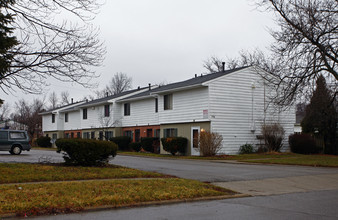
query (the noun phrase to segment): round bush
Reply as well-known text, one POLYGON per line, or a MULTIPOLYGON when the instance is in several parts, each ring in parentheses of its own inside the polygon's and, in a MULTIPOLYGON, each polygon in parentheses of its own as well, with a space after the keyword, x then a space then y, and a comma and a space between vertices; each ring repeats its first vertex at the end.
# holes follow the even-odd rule
POLYGON ((188 141, 187 138, 181 137, 170 137, 168 138, 161 138, 161 140, 163 147, 164 150, 174 155, 178 152, 182 153, 180 154, 185 154, 187 149, 187 145, 188 141))
POLYGON ((141 138, 141 143, 140 141, 141 146, 145 151, 154 153, 155 152, 155 148, 159 146, 159 138, 148 137, 145 137, 141 138))
POLYGON ((307 134, 293 134, 289 136, 289 141, 290 149, 293 153, 306 154, 310 154, 319 153, 320 150, 316 147, 316 143, 314 138, 311 135, 307 134))
POLYGON ((115 157, 118 148, 116 144, 112 142, 107 141, 103 141, 84 139, 57 139, 56 144, 58 149, 57 153, 63 152, 63 156, 65 163, 70 165, 91 166, 95 166, 109 163, 109 156, 115 157))
POLYGON ((36 142, 39 147, 51 148, 52 147, 51 138, 46 136, 44 137, 40 137, 36 139, 36 142))
POLYGON ((240 145, 239 154, 249 154, 254 153, 254 150, 252 145, 250 144, 245 144, 241 146, 240 145))

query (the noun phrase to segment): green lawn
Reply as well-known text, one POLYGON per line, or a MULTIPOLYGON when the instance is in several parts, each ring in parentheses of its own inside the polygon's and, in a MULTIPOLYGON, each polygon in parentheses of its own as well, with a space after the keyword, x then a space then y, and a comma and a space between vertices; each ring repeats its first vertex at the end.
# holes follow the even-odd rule
POLYGON ((267 159, 247 160, 241 160, 245 162, 262 163, 275 164, 296 165, 314 166, 329 167, 338 167, 338 156, 326 155, 296 155, 293 157, 285 157, 267 159))
POLYGON ((82 209, 101 207, 115 207, 139 205, 143 203, 176 200, 184 200, 204 197, 223 196, 228 196, 236 194, 235 192, 208 184, 193 180, 180 179, 156 173, 141 171, 117 166, 97 167, 80 167, 64 166, 60 164, 55 165, 33 164, 19 164, 0 164, 0 218, 6 214, 15 214, 19 216, 44 215, 58 213, 65 213, 84 210, 82 209))
POLYGON ((278 164, 295 165, 315 166, 332 167, 338 167, 338 156, 328 155, 306 155, 290 153, 263 153, 257 154, 231 155, 221 155, 212 157, 192 156, 182 156, 162 155, 149 153, 137 152, 118 152, 118 154, 123 155, 154 157, 170 158, 175 159, 185 159, 208 160, 232 160, 241 162, 260 163, 278 164))
POLYGON ((131 206, 143 202, 194 198, 206 196, 212 196, 233 195, 234 192, 225 190, 221 188, 197 181, 173 178, 167 178, 165 179, 131 180, 115 180, 101 181, 97 180, 93 181, 31 184, 0 185, 0 214, 15 213, 20 216, 28 215, 36 215, 69 212, 82 210, 89 207, 93 208, 101 206, 119 207, 122 206, 131 206))
POLYGON ((28 164, 23 164, 19 163, 17 164, 0 164, 0 184, 5 183, 18 183, 29 182, 52 181, 81 180, 96 179, 106 179, 129 178, 133 178, 166 177, 162 174, 151 172, 142 171, 134 169, 111 165, 106 167, 80 167, 64 166, 60 164, 54 165, 28 164))

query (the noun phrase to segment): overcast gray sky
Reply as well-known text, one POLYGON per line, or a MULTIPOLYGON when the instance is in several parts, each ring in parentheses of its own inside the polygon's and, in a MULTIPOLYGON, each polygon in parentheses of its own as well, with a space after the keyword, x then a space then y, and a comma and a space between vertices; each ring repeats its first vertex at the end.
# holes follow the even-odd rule
MULTIPOLYGON (((271 15, 257 11, 253 0, 238 0, 234 1, 228 0, 107 0, 94 21, 100 28, 100 38, 106 44, 107 53, 103 66, 95 69, 101 76, 97 79, 98 89, 104 87, 114 73, 122 72, 133 78, 133 87, 146 86, 150 83, 154 84, 162 82, 170 83, 187 79, 204 72, 203 61, 211 56, 224 57, 232 57, 237 56, 240 50, 252 50, 256 48, 265 49, 272 42, 272 38, 268 32, 268 27, 275 26, 271 15)), ((75 100, 81 100, 85 95, 93 94, 93 92, 75 84, 52 81, 43 93, 45 95, 53 91, 60 93, 67 90, 75 100)), ((20 98, 33 99, 34 95, 26 95, 19 92, 12 95, 1 95, 4 100, 12 104, 20 98)))

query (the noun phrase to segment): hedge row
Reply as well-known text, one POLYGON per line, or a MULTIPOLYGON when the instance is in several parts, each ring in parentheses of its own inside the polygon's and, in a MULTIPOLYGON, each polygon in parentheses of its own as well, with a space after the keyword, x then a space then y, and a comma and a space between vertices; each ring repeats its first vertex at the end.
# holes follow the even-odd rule
POLYGON ((289 136, 289 143, 291 152, 295 153, 304 154, 313 154, 320 153, 321 149, 320 148, 316 146, 316 142, 314 138, 309 134, 294 134, 289 136))
POLYGON ((127 136, 117 136, 119 137, 114 137, 109 140, 113 142, 118 146, 118 149, 122 151, 126 151, 130 150, 130 146, 129 145, 131 142, 131 138, 127 136))
POLYGON ((36 139, 36 144, 40 147, 50 148, 52 147, 51 138, 46 136, 43 136, 36 139))

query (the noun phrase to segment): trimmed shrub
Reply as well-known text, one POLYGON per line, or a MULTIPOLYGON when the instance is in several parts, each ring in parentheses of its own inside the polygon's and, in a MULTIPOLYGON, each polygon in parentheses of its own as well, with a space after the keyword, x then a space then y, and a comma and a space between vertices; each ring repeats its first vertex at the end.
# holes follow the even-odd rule
POLYGON ((241 146, 240 146, 239 150, 239 154, 249 154, 254 153, 254 150, 252 145, 250 144, 245 144, 241 146))
POLYGON ((116 144, 112 142, 107 141, 103 141, 84 139, 57 139, 56 143, 58 150, 56 151, 60 154, 62 150, 64 160, 66 164, 71 165, 89 166, 93 166, 102 165, 108 163, 110 156, 115 157, 118 148, 116 144))
POLYGON ((159 138, 147 137, 143 137, 142 139, 141 137, 141 141, 140 143, 142 148, 146 151, 154 153, 155 152, 155 148, 159 146, 159 138))
POLYGON ((295 153, 304 154, 310 154, 319 153, 320 149, 316 146, 316 142, 314 138, 309 134, 293 134, 289 136, 289 143, 291 152, 295 153))
POLYGON ((180 154, 185 154, 187 149, 187 145, 188 141, 187 138, 183 137, 170 137, 168 138, 161 138, 161 140, 163 147, 164 150, 174 155, 178 152, 182 153, 180 154))
POLYGON ((269 152, 279 152, 283 145, 282 144, 283 138, 284 140, 285 131, 283 127, 278 123, 274 123, 272 124, 267 124, 262 126, 262 134, 265 141, 265 144, 269 152))
POLYGON ((214 156, 219 152, 222 147, 222 143, 223 139, 222 135, 219 134, 214 132, 202 131, 204 132, 200 132, 199 143, 199 150, 202 156, 214 156))
POLYGON ((129 149, 131 149, 137 152, 139 152, 141 150, 141 146, 140 142, 133 142, 129 144, 129 149))
POLYGON ((36 139, 36 142, 39 147, 51 148, 52 147, 51 138, 49 137, 40 137, 36 139))
POLYGON ((119 137, 114 137, 109 140, 113 142, 116 144, 117 144, 119 150, 123 151, 127 151, 130 150, 129 145, 131 142, 131 138, 127 136, 117 136, 119 137))

